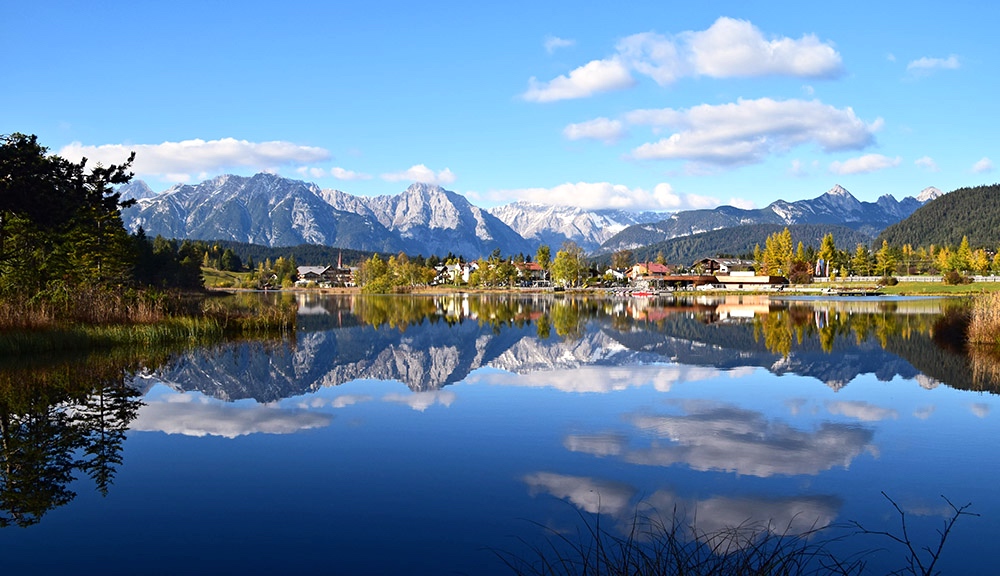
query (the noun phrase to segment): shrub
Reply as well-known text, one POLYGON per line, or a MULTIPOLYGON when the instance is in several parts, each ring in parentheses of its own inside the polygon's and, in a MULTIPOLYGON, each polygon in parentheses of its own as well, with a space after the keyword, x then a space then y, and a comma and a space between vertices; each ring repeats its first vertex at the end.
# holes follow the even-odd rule
POLYGON ((894 277, 890 276, 886 276, 881 279, 880 282, 883 286, 895 286, 898 284, 898 280, 894 277))
POLYGON ((970 284, 973 280, 971 278, 963 275, 957 271, 953 270, 948 272, 943 276, 942 280, 945 284, 950 285, 970 284))

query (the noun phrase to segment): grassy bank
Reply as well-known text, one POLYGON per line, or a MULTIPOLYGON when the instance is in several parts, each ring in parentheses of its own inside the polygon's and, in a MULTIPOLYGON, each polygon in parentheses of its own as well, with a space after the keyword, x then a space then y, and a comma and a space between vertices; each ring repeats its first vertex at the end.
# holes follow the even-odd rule
POLYGON ((295 331, 296 304, 290 299, 268 304, 254 294, 228 296, 151 292, 123 292, 78 290, 64 293, 37 295, 30 298, 10 297, 0 300, 0 356, 7 357, 30 354, 124 347, 154 347, 172 343, 202 344, 215 342, 228 337, 280 336, 295 331))
POLYGON ((893 295, 971 295, 983 293, 1000 293, 1000 282, 988 282, 954 285, 949 285, 942 282, 902 282, 894 286, 887 286, 882 289, 883 293, 893 295))

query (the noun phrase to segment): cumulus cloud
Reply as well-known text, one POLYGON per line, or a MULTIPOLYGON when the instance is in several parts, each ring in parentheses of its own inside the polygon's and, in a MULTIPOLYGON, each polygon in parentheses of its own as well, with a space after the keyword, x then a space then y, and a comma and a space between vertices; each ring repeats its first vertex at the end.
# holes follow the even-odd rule
POLYGON ((340 167, 334 167, 330 169, 330 175, 339 180, 351 181, 356 180, 367 180, 373 178, 370 174, 363 173, 345 169, 340 167))
POLYGON ((806 35, 797 40, 786 37, 766 38, 760 30, 747 21, 721 17, 706 31, 687 33, 684 38, 691 52, 691 59, 698 74, 720 78, 777 75, 820 78, 837 76, 842 72, 841 57, 831 45, 823 43, 814 35, 806 35))
POLYGON ((585 209, 613 208, 639 210, 671 210, 710 208, 720 205, 721 201, 714 197, 677 193, 669 183, 659 183, 651 190, 604 182, 579 182, 562 184, 549 188, 529 188, 492 191, 482 196, 493 202, 504 203, 519 201, 527 201, 564 206, 575 206, 585 209))
POLYGON ((456 176, 450 169, 446 168, 438 172, 434 172, 433 170, 422 164, 418 164, 404 171, 399 172, 382 174, 381 178, 386 181, 393 182, 406 181, 423 183, 437 185, 443 185, 452 183, 456 180, 456 176))
POLYGON ((923 57, 908 63, 907 67, 907 71, 916 75, 925 75, 938 70, 952 70, 960 68, 960 61, 956 55, 951 55, 947 58, 941 58, 923 57))
POLYGON ((642 516, 652 519, 665 514, 672 514, 682 530, 688 527, 693 531, 692 536, 712 544, 716 541, 727 546, 754 545, 754 536, 766 531, 782 535, 803 534, 826 526, 834 521, 843 501, 835 496, 803 495, 789 497, 755 496, 738 497, 716 496, 702 499, 680 496, 672 490, 662 488, 641 502, 635 501, 638 490, 630 484, 604 479, 537 471, 522 478, 533 496, 542 493, 568 501, 581 510, 593 514, 601 513, 622 522, 621 528, 627 532, 635 528, 633 521, 647 521, 634 516, 636 508, 640 506, 650 512, 642 516), (734 537, 737 530, 744 538, 734 537))
POLYGON ((603 60, 595 60, 549 82, 539 82, 533 77, 529 82, 529 89, 522 95, 526 100, 542 102, 585 97, 601 92, 625 88, 633 85, 632 71, 650 77, 660 85, 668 85, 683 77, 707 76, 717 78, 770 76, 787 76, 805 78, 833 78, 843 73, 841 57, 831 44, 820 41, 815 35, 807 34, 798 39, 787 37, 768 37, 749 21, 721 17, 706 30, 682 32, 673 37, 647 32, 627 36, 617 43, 614 54, 603 60))
MULTIPOLYGON (((837 466, 846 466, 864 451, 872 449, 873 431, 859 426, 826 422, 813 431, 799 430, 778 421, 769 420, 761 413, 728 405, 705 402, 688 402, 682 405, 688 413, 679 415, 635 414, 629 418, 634 426, 657 439, 644 449, 621 445, 620 452, 622 460, 637 464, 664 466, 683 464, 700 471, 728 471, 750 476, 765 477, 776 475, 814 475, 837 466)), ((605 454, 611 449, 602 446, 605 454)))
POLYGON ((569 76, 562 75, 548 82, 540 82, 533 76, 529 81, 529 89, 521 95, 525 100, 535 102, 547 102, 588 97, 594 94, 631 87, 635 82, 627 68, 620 60, 613 58, 605 60, 595 60, 570 72, 569 76))
POLYGON ((570 39, 566 39, 554 36, 547 36, 544 41, 544 46, 547 53, 552 54, 557 50, 563 48, 574 46, 576 42, 570 39))
POLYGON ((985 173, 990 172, 994 169, 994 165, 992 161, 987 157, 983 157, 973 165, 972 170, 975 173, 985 173))
POLYGON ((435 390, 431 391, 416 392, 408 394, 387 394, 382 399, 388 402, 403 404, 417 411, 423 412, 435 404, 439 404, 446 407, 450 407, 457 397, 454 392, 448 391, 435 390))
POLYGON ((564 136, 570 140, 592 139, 602 141, 608 143, 613 143, 617 141, 626 134, 622 122, 617 120, 611 120, 603 117, 580 123, 569 124, 563 131, 564 136))
POLYGON ((930 156, 924 156, 918 159, 913 163, 917 166, 925 169, 931 172, 938 172, 939 168, 937 164, 930 156))
POLYGON ((135 145, 113 144, 90 146, 75 141, 61 149, 58 154, 72 161, 79 161, 83 156, 94 162, 99 162, 105 165, 122 163, 133 150, 137 155, 131 170, 140 176, 157 177, 183 182, 190 179, 192 174, 212 174, 236 168, 250 168, 257 171, 272 171, 277 167, 292 164, 309 164, 329 159, 331 154, 323 148, 304 146, 284 141, 252 142, 230 138, 208 141, 197 139, 157 144, 141 144, 135 145))
POLYGON ((628 437, 622 434, 612 433, 605 434, 579 435, 570 435, 565 438, 563 444, 566 449, 572 452, 579 452, 588 454, 599 457, 614 456, 621 455, 628 443, 628 437))
POLYGON ((669 137, 639 146, 631 152, 636 159, 680 159, 721 166, 734 166, 761 162, 768 154, 784 152, 796 146, 811 143, 826 151, 860 149, 874 143, 874 134, 881 126, 881 119, 868 124, 859 119, 851 108, 838 109, 816 100, 806 101, 797 99, 778 101, 768 98, 754 100, 739 99, 736 103, 717 105, 704 104, 685 110, 665 109, 632 111, 624 117, 632 125, 648 125, 656 130, 667 129, 676 130, 669 137))
POLYGON ((130 428, 142 431, 154 431, 200 437, 207 436, 218 436, 230 438, 257 433, 278 434, 291 434, 301 430, 326 427, 333 420, 331 415, 304 411, 283 409, 270 405, 259 405, 227 404, 197 395, 185 394, 169 397, 163 401, 147 402, 130 428))
POLYGON ((358 180, 367 180, 373 177, 368 174, 353 171, 338 167, 333 167, 328 170, 320 167, 308 167, 304 166, 296 169, 299 174, 305 177, 322 178, 329 176, 341 180, 349 181, 358 180))
POLYGON ((613 515, 621 514, 629 508, 629 503, 636 491, 634 487, 623 483, 586 477, 572 476, 546 472, 539 472, 523 477, 533 496, 539 493, 547 493, 557 498, 567 500, 588 513, 605 513, 613 515))
POLYGON ((827 410, 831 413, 845 416, 866 422, 873 422, 898 418, 898 413, 896 410, 883 408, 863 401, 839 401, 826 403, 827 410))
POLYGON ((845 175, 869 173, 897 166, 901 163, 901 157, 890 158, 880 154, 868 154, 860 157, 850 159, 843 162, 836 161, 831 163, 829 168, 832 173, 841 175, 845 175))
MULTIPOLYGON (((470 377, 467 381, 495 385, 546 388, 550 388, 571 393, 607 393, 645 386, 650 386, 661 392, 668 392, 678 383, 708 380, 719 376, 723 373, 714 368, 678 365, 631 365, 611 368, 607 366, 582 366, 574 368, 539 370, 524 374, 490 373, 470 377)), ((575 362, 593 361, 592 359, 568 360, 575 362)), ((562 358, 573 357, 568 351, 562 358)))
POLYGON ((828 526, 834 521, 843 503, 841 499, 833 496, 751 497, 737 497, 715 496, 705 499, 683 498, 669 490, 659 490, 645 501, 652 509, 660 511, 675 511, 684 525, 696 526, 698 539, 708 540, 709 545, 722 544, 729 546, 744 544, 751 547, 756 541, 752 537, 766 531, 781 535, 802 534, 828 526), (734 538, 734 531, 738 532, 743 538, 734 538))

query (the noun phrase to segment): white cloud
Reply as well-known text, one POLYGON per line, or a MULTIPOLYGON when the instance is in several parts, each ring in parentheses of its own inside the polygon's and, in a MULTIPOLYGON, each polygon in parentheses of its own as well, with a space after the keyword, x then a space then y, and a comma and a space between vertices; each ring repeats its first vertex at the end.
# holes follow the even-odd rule
POLYGON ((982 173, 991 172, 994 168, 994 164, 988 157, 984 157, 975 163, 972 168, 972 171, 976 173, 982 173))
POLYGON ((952 70, 960 68, 960 63, 957 55, 951 55, 947 58, 937 58, 925 57, 909 62, 907 66, 907 71, 919 75, 928 74, 937 70, 952 70))
POLYGON ((558 49, 574 46, 576 44, 575 40, 568 39, 552 36, 547 36, 544 41, 544 46, 548 54, 554 53, 558 49))
POLYGON ((901 163, 901 157, 890 158, 880 154, 869 154, 859 157, 850 159, 843 162, 835 161, 830 164, 830 171, 834 174, 845 175, 869 173, 897 166, 901 163))
POLYGON ((748 210, 756 208, 755 202, 751 200, 733 197, 729 199, 728 204, 735 207, 748 210))
POLYGON ((696 531, 694 536, 719 549, 757 545, 760 541, 753 538, 764 532, 770 532, 782 536, 806 534, 825 527, 835 520, 842 503, 838 497, 801 495, 789 497, 762 496, 750 497, 714 496, 705 499, 685 498, 679 496, 670 490, 659 490, 645 501, 652 509, 663 512, 674 511, 675 519, 682 525, 691 527, 696 531))
POLYGON ((675 210, 717 207, 721 202, 715 198, 690 194, 678 194, 669 183, 660 183, 650 190, 605 182, 578 182, 561 184, 550 188, 532 188, 492 191, 484 195, 490 201, 497 203, 507 203, 521 200, 563 206, 575 206, 585 209, 611 208, 641 210, 675 210))
POLYGON ((798 40, 786 37, 766 39, 760 30, 747 21, 721 17, 708 30, 701 32, 692 32, 685 35, 697 73, 718 78, 778 75, 824 78, 835 77, 842 72, 840 55, 831 45, 822 43, 815 35, 806 35, 798 40))
POLYGON ((617 482, 586 477, 571 476, 547 472, 539 472, 523 477, 533 495, 543 491, 557 498, 568 500, 580 509, 590 513, 602 513, 617 515, 628 509, 629 503, 636 491, 634 487, 617 482))
POLYGON ((937 164, 931 157, 927 156, 922 157, 917 159, 914 164, 931 172, 938 172, 939 168, 937 164))
POLYGON ((768 38, 749 21, 721 17, 708 30, 682 32, 672 38, 649 31, 628 36, 617 42, 615 54, 603 60, 595 60, 547 83, 541 83, 531 77, 529 90, 522 95, 526 100, 542 102, 585 97, 601 92, 629 87, 634 84, 630 71, 648 76, 661 85, 668 85, 683 77, 708 76, 718 78, 772 76, 776 75, 806 78, 831 78, 842 74, 841 57, 831 44, 821 42, 815 35, 805 35, 798 40, 787 37, 768 38))
POLYGON ((138 417, 130 427, 135 430, 154 431, 200 437, 207 436, 218 436, 230 438, 257 433, 278 434, 290 434, 301 430, 326 427, 333 420, 330 415, 304 411, 280 409, 270 405, 255 404, 248 406, 238 404, 224 403, 193 394, 183 394, 167 398, 163 401, 149 402, 141 408, 138 417))
POLYGON ((873 422, 898 418, 898 412, 893 409, 889 409, 880 407, 867 402, 859 401, 840 401, 836 402, 829 402, 825 405, 830 413, 845 416, 866 422, 873 422))
POLYGON ((981 418, 986 418, 989 414, 990 410, 990 406, 985 403, 975 403, 970 405, 970 410, 976 417, 981 418))
POLYGON ((451 170, 447 168, 436 173, 426 166, 422 164, 418 164, 413 166, 407 170, 401 172, 381 174, 381 178, 386 181, 392 182, 405 181, 425 183, 428 184, 441 185, 453 183, 456 179, 455 175, 451 170))
POLYGON ((874 143, 874 132, 881 127, 880 118, 869 125, 859 119, 851 108, 838 109, 816 100, 807 101, 794 99, 782 101, 764 98, 755 100, 739 100, 735 103, 716 105, 703 104, 686 110, 663 109, 657 110, 637 110, 626 114, 626 122, 637 125, 643 124, 658 128, 668 127, 677 131, 666 138, 639 146, 631 152, 636 159, 681 159, 722 166, 732 166, 761 162, 769 154, 784 152, 796 146, 811 143, 817 144, 825 151, 860 149, 874 143))
POLYGON ((368 174, 345 169, 340 167, 334 167, 330 169, 330 175, 339 180, 367 180, 372 178, 372 176, 368 174))
POLYGON ((526 100, 536 102, 547 102, 588 97, 598 93, 626 88, 633 85, 634 81, 628 70, 620 60, 613 58, 606 60, 595 60, 570 72, 569 76, 562 75, 548 82, 539 82, 533 76, 529 81, 529 89, 521 96, 526 100))
MULTIPOLYGON (((667 392, 678 383, 710 380, 719 376, 721 372, 714 368, 674 365, 633 365, 614 368, 589 366, 569 369, 542 370, 526 374, 494 373, 472 376, 465 382, 495 385, 540 388, 550 388, 569 393, 607 393, 645 386, 652 386, 656 391, 667 392)), ((562 357, 574 357, 568 348, 562 357)))
POLYGON ((683 48, 667 37, 651 32, 646 32, 628 36, 617 43, 617 52, 630 67, 640 73, 648 76, 662 86, 673 83, 680 78, 693 74, 689 61, 682 53, 683 48))
POLYGON ((331 154, 323 148, 304 146, 282 141, 252 142, 230 138, 208 141, 197 139, 157 144, 141 144, 135 145, 111 144, 96 146, 86 146, 78 142, 71 143, 57 153, 73 162, 85 157, 92 162, 99 162, 105 165, 122 163, 133 150, 137 154, 132 169, 137 175, 159 177, 182 181, 190 180, 192 173, 212 174, 235 168, 250 168, 257 171, 273 170, 277 166, 292 164, 307 164, 329 159, 331 154))
POLYGON ((626 134, 622 122, 617 120, 611 120, 603 117, 580 123, 569 124, 563 131, 564 136, 570 140, 592 139, 599 140, 609 143, 614 143, 626 134))
POLYGON ((761 477, 780 475, 813 475, 838 466, 847 466, 870 446, 874 435, 872 430, 853 425, 825 422, 813 431, 798 430, 776 420, 768 420, 764 414, 728 405, 693 401, 684 404, 687 415, 636 414, 629 419, 645 435, 660 439, 643 448, 623 448, 620 457, 628 462, 647 465, 666 466, 684 463, 693 469, 702 471, 717 470, 761 477))
POLYGON ((401 394, 395 393, 384 395, 383 400, 408 406, 416 411, 423 412, 435 404, 439 404, 446 407, 450 407, 457 397, 454 392, 448 391, 435 390, 431 391, 416 392, 408 394, 401 394))

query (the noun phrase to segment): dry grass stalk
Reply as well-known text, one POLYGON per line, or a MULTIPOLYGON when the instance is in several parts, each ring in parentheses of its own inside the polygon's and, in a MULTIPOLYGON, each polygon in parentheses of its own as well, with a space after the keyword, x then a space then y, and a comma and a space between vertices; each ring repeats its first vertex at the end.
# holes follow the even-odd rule
POLYGON ((975 344, 1000 344, 1000 292, 979 294, 974 298, 968 334, 968 342, 975 344))

